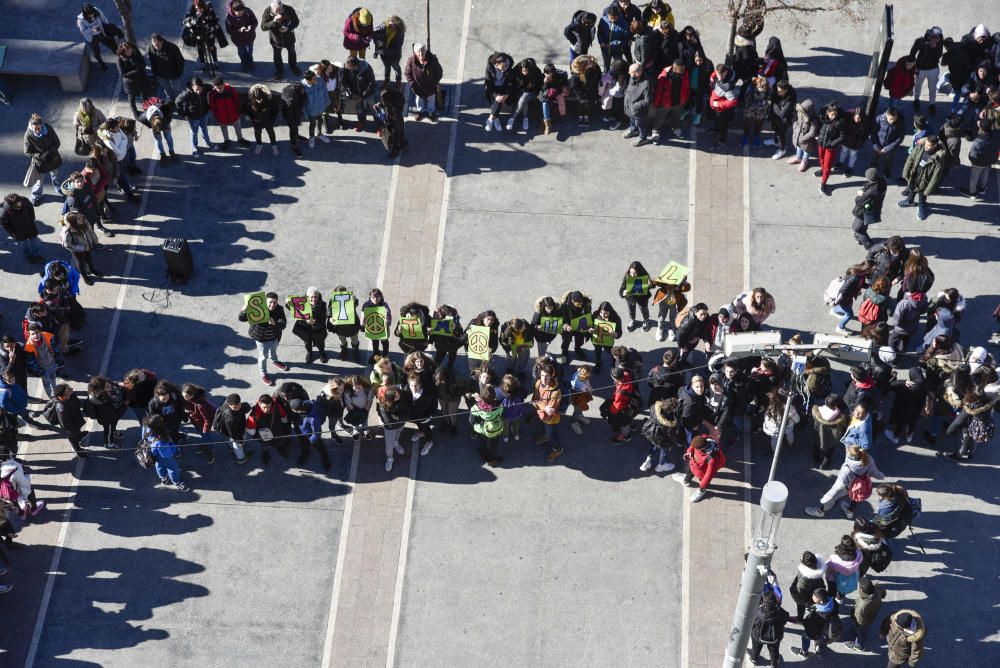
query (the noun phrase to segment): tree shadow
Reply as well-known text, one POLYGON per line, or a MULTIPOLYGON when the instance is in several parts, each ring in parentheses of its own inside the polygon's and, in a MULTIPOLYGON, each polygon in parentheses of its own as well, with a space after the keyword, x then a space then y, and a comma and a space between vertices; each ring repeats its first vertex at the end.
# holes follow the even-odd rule
POLYGON ((861 77, 867 72, 872 58, 871 54, 847 50, 834 47, 812 47, 810 51, 818 55, 796 56, 787 56, 789 72, 805 72, 815 76, 861 77))

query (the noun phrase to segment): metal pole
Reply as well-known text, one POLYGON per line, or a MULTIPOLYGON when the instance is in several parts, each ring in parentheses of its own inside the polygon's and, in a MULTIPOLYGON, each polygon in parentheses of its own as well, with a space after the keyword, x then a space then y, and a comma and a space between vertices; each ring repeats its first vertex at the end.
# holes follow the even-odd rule
POLYGON ((748 553, 724 661, 723 668, 738 668, 742 665, 754 619, 756 602, 770 568, 772 557, 776 549, 774 540, 783 510, 787 501, 788 491, 786 486, 779 482, 769 482, 762 488, 760 505, 763 513, 748 553))
POLYGON ((769 473, 767 483, 773 482, 775 476, 781 450, 785 437, 785 433, 788 417, 791 407, 793 393, 789 390, 782 418, 776 446, 773 454, 771 466, 769 473))
POLYGON ((426 47, 428 52, 432 52, 430 44, 430 0, 426 0, 426 47))

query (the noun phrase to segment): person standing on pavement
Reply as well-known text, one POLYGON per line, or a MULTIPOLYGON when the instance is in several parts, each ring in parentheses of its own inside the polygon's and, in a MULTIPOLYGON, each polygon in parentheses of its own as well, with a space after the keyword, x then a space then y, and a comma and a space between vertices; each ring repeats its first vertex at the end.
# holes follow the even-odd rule
POLYGON ((904 664, 913 668, 917 666, 923 655, 926 628, 922 616, 914 610, 904 609, 884 618, 880 626, 880 638, 886 640, 888 647, 888 659, 887 668, 901 668, 904 664))
POLYGON ((629 119, 629 130, 622 136, 626 139, 639 138, 633 143, 633 147, 640 147, 650 143, 647 137, 649 123, 648 119, 649 111, 652 101, 652 91, 650 81, 644 76, 641 64, 635 63, 629 66, 630 80, 625 92, 625 112, 629 119))
POLYGON ((397 85, 401 85, 402 73, 400 65, 406 34, 406 26, 401 18, 393 15, 388 17, 373 30, 372 41, 374 45, 374 57, 382 60, 384 67, 384 84, 389 81, 391 71, 395 73, 395 81, 397 85))
POLYGON ((438 117, 438 111, 436 106, 438 86, 443 76, 442 68, 436 56, 422 43, 414 43, 413 48, 413 54, 408 60, 404 71, 405 78, 415 96, 416 113, 415 120, 419 121, 429 116, 432 121, 436 121, 438 117))
POLYGON ((633 406, 638 404, 635 395, 639 392, 632 381, 632 375, 623 369, 616 367, 611 370, 611 377, 614 384, 614 390, 611 400, 602 405, 601 410, 613 432, 611 440, 614 443, 621 443, 631 440, 632 435, 631 430, 634 415, 633 406))
POLYGON ((323 115, 329 104, 329 98, 326 88, 326 82, 312 69, 306 69, 301 83, 306 94, 305 115, 308 120, 308 148, 315 148, 317 136, 324 143, 330 144, 330 138, 323 133, 323 115))
POLYGON ((693 479, 699 479, 698 488, 690 497, 691 503, 696 503, 704 499, 707 495, 709 486, 715 475, 726 463, 726 458, 718 442, 714 439, 704 435, 698 435, 693 437, 683 458, 687 465, 687 472, 673 473, 673 479, 686 487, 694 486, 693 479))
POLYGON ((212 431, 217 408, 208 398, 205 388, 191 383, 185 383, 181 389, 181 396, 183 400, 183 408, 187 415, 188 420, 199 435, 202 443, 198 448, 199 453, 204 454, 208 463, 214 463, 215 459, 214 446, 207 443, 213 440, 212 431))
POLYGON ((778 161, 788 153, 788 131, 793 126, 796 116, 797 93, 786 79, 778 80, 773 89, 768 114, 770 124, 775 136, 773 140, 765 140, 764 145, 778 147, 771 158, 778 161))
POLYGON ((499 440, 504 431, 504 424, 503 417, 504 407, 498 397, 498 393, 492 385, 486 385, 475 395, 476 401, 470 412, 470 421, 474 434, 482 438, 486 442, 479 447, 479 452, 482 462, 494 468, 503 462, 503 457, 498 454, 499 440))
POLYGON ((789 618, 789 614, 782 608, 781 603, 773 591, 766 591, 761 594, 751 629, 751 647, 747 651, 748 658, 755 665, 759 665, 761 651, 765 646, 768 650, 769 664, 772 668, 776 668, 781 660, 780 645, 783 638, 785 626, 789 618))
POLYGON ((990 181, 990 177, 993 165, 997 163, 1000 152, 1000 131, 994 130, 989 121, 982 119, 977 122, 977 133, 969 151, 970 174, 968 188, 959 188, 961 193, 978 201, 985 200, 990 181))
POLYGON ((577 10, 573 15, 570 23, 564 28, 563 35, 570 44, 569 53, 569 60, 571 64, 578 55, 584 55, 589 53, 589 49, 594 40, 597 20, 596 14, 583 10, 577 10))
POLYGON ((914 111, 920 111, 920 94, 925 81, 927 85, 929 106, 928 111, 931 116, 936 115, 936 96, 940 62, 943 52, 943 37, 942 30, 935 26, 928 29, 922 37, 916 39, 910 51, 910 56, 915 59, 917 71, 913 93, 914 97, 913 104, 914 111))
POLYGON ((855 239, 866 251, 872 248, 874 242, 868 234, 868 227, 881 221, 881 213, 887 189, 887 183, 885 178, 881 176, 876 168, 870 166, 865 173, 865 182, 857 192, 852 211, 853 218, 852 227, 855 239))
POLYGON ((237 463, 241 464, 246 462, 250 453, 245 449, 246 433, 246 423, 247 415, 251 409, 250 405, 242 400, 239 394, 234 393, 227 396, 225 402, 215 413, 212 423, 211 429, 230 440, 230 447, 237 463))
POLYGON ((871 136, 872 151, 871 166, 876 168, 886 180, 892 179, 894 153, 901 144, 905 135, 904 122, 901 114, 896 107, 891 106, 875 119, 874 126, 871 136))
POLYGON ((295 76, 301 76, 302 72, 298 67, 295 46, 296 39, 294 31, 299 26, 299 19, 293 7, 286 5, 280 0, 272 0, 262 14, 260 25, 261 31, 269 33, 269 39, 273 52, 273 61, 275 69, 274 80, 279 82, 284 76, 284 64, 282 58, 282 51, 287 49, 287 55, 289 68, 295 76))
POLYGON ((220 147, 224 151, 230 146, 229 131, 230 127, 234 127, 236 139, 240 145, 247 143, 242 134, 240 115, 240 101, 238 92, 220 76, 216 76, 212 82, 212 87, 208 92, 208 105, 223 134, 223 141, 220 147))
POLYGON ((327 317, 326 304, 317 288, 309 287, 306 292, 306 296, 311 309, 311 316, 307 319, 296 319, 293 325, 292 333, 303 341, 306 349, 305 364, 311 363, 314 357, 314 346, 317 350, 317 355, 321 363, 328 363, 328 358, 325 348, 325 343, 328 333, 326 327, 327 317))
POLYGON ((346 18, 343 29, 343 47, 349 51, 349 56, 365 59, 367 47, 371 44, 373 36, 373 20, 371 12, 366 8, 360 7, 354 9, 346 18))
POLYGON ((839 616, 839 606, 834 598, 824 588, 818 588, 812 592, 811 603, 807 608, 802 618, 803 632, 801 639, 801 647, 792 647, 792 653, 807 659, 812 657, 821 658, 826 652, 831 633, 831 628, 840 627, 839 616), (810 655, 810 647, 814 641, 816 646, 814 655, 810 655))
POLYGON ((185 59, 180 49, 175 43, 165 40, 161 34, 153 32, 147 55, 153 77, 158 81, 160 89, 163 91, 164 103, 174 100, 183 89, 180 83, 184 73, 185 65, 185 59))
POLYGON ((306 92, 301 82, 294 82, 284 86, 280 94, 282 114, 289 129, 289 136, 292 154, 299 158, 304 157, 298 145, 301 138, 299 132, 299 125, 303 119, 306 103, 306 92))
POLYGON ((64 383, 60 383, 53 386, 49 402, 43 410, 43 414, 50 423, 62 430, 78 458, 86 458, 87 454, 81 445, 85 436, 83 431, 86 421, 83 414, 81 402, 76 396, 70 386, 64 383))
POLYGON ((109 449, 117 449, 124 433, 117 429, 118 422, 127 409, 125 402, 124 392, 117 384, 102 376, 93 376, 90 381, 87 388, 87 400, 84 404, 84 414, 88 417, 92 418, 102 427, 103 435, 103 446, 109 449))
POLYGON ((227 12, 225 20, 225 29, 236 49, 241 62, 241 70, 245 72, 252 72, 255 68, 255 63, 253 57, 253 49, 258 23, 257 18, 251 9, 244 4, 243 0, 229 0, 227 7, 227 12))
POLYGON ((101 10, 86 2, 82 7, 82 11, 77 17, 77 26, 90 52, 100 67, 102 71, 107 72, 108 68, 102 58, 100 51, 100 45, 104 45, 113 55, 117 48, 116 37, 121 36, 121 29, 109 22, 101 10))
POLYGON ((886 597, 887 590, 883 587, 876 586, 869 576, 864 575, 858 578, 858 585, 855 597, 855 604, 852 611, 852 619, 855 627, 854 640, 845 643, 848 648, 861 652, 864 652, 870 626, 875 622, 882 605, 882 600, 886 597))
POLYGON ((135 188, 128 179, 130 143, 129 138, 123 128, 122 118, 118 117, 111 117, 98 128, 98 138, 110 149, 117 166, 116 172, 118 188, 124 195, 127 200, 133 200, 136 196, 135 188))
POLYGON ((35 212, 34 207, 28 199, 15 193, 9 193, 0 204, 0 224, 3 228, 20 247, 30 263, 45 263, 44 257, 40 253, 38 238, 39 233, 35 218, 35 212))
POLYGON ((362 132, 365 128, 367 110, 375 104, 378 91, 374 71, 371 65, 355 56, 347 58, 342 74, 342 99, 352 101, 355 107, 357 116, 356 132, 362 132))
POLYGON ((684 136, 681 127, 682 116, 690 106, 691 83, 690 76, 682 60, 676 58, 671 65, 663 69, 657 79, 652 103, 655 113, 653 125, 652 138, 653 142, 659 142, 661 137, 661 131, 669 129, 678 140, 684 136))
POLYGON ((153 397, 158 380, 156 374, 151 370, 140 368, 135 368, 126 373, 120 384, 125 392, 125 400, 138 422, 142 423, 143 418, 148 414, 148 406, 153 397))
POLYGON ((709 150, 718 151, 725 147, 729 126, 735 114, 735 110, 739 103, 738 92, 735 73, 724 63, 719 63, 709 78, 710 95, 709 100, 709 107, 716 115, 716 140, 714 144, 709 150))
MULTIPOLYGON (((263 323, 249 323, 249 336, 255 341, 258 353, 258 362, 262 380, 267 385, 275 385, 273 381, 267 372, 267 362, 269 358, 280 371, 287 371, 289 367, 278 360, 277 351, 282 333, 287 323, 282 307, 278 304, 278 294, 270 291, 266 296, 266 301, 269 314, 268 320, 263 323)), ((239 322, 249 322, 245 308, 239 312, 239 322)))
POLYGON ((154 459, 156 472, 160 479, 160 483, 164 485, 171 485, 180 491, 189 491, 189 486, 182 482, 180 469, 176 458, 180 454, 180 450, 174 442, 171 434, 161 417, 157 415, 149 415, 145 421, 145 426, 150 445, 150 452, 154 459))
POLYGON ((383 435, 386 460, 385 465, 386 472, 391 472, 396 454, 405 454, 405 448, 398 442, 408 417, 404 412, 405 407, 401 401, 400 390, 396 387, 379 387, 377 393, 377 401, 376 410, 383 427, 383 435))
POLYGON ((818 160, 820 169, 817 174, 821 179, 819 189, 821 193, 828 196, 831 194, 827 186, 827 181, 839 151, 845 132, 845 125, 842 111, 834 100, 821 110, 821 124, 817 139, 818 160))
POLYGON ((137 100, 141 103, 151 91, 149 77, 146 70, 146 62, 138 48, 133 44, 126 42, 120 45, 117 50, 117 64, 122 83, 122 88, 134 116, 138 114, 137 100))
POLYGON ((51 125, 43 121, 39 114, 33 113, 30 118, 24 137, 23 148, 24 155, 30 158, 29 176, 26 180, 31 186, 31 203, 37 206, 41 200, 44 184, 43 179, 47 174, 54 188, 58 194, 60 185, 58 170, 63 161, 59 152, 60 142, 57 134, 51 125))
POLYGON ((76 210, 70 210, 60 218, 62 228, 60 239, 63 247, 70 253, 74 268, 80 273, 81 277, 87 285, 94 285, 94 277, 100 278, 104 276, 103 272, 97 270, 93 262, 92 251, 99 243, 96 234, 84 215, 76 210))
POLYGON ((541 424, 543 432, 536 440, 536 444, 549 444, 550 451, 546 458, 546 462, 553 463, 564 453, 558 434, 558 426, 561 418, 560 409, 562 395, 556 375, 555 367, 550 364, 543 364, 535 384, 531 400, 541 424))
POLYGON ((936 135, 928 135, 921 144, 917 145, 907 159, 903 171, 903 177, 907 184, 904 191, 905 198, 897 203, 900 209, 917 205, 917 217, 924 221, 929 215, 927 209, 927 198, 935 192, 943 179, 947 166, 947 154, 936 135))

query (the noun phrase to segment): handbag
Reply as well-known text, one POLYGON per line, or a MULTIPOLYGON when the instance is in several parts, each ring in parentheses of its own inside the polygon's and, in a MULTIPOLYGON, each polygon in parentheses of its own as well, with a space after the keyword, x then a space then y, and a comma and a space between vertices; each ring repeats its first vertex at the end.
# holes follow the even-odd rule
POLYGON ((33 161, 29 163, 29 164, 23 183, 23 187, 30 187, 40 179, 40 175, 33 161))
POLYGON ((90 151, 90 147, 88 143, 80 136, 75 139, 74 153, 79 156, 85 156, 89 155, 90 151))

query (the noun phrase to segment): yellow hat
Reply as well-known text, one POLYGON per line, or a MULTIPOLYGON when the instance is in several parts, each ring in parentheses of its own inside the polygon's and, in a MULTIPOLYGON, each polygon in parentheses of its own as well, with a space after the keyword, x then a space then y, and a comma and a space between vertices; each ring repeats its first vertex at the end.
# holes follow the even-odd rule
POLYGON ((372 21, 372 16, 369 10, 365 8, 361 8, 358 15, 358 20, 360 25, 366 27, 371 25, 372 21))

